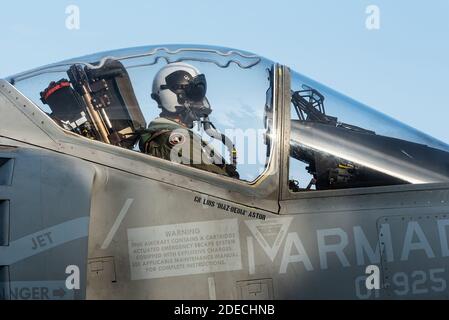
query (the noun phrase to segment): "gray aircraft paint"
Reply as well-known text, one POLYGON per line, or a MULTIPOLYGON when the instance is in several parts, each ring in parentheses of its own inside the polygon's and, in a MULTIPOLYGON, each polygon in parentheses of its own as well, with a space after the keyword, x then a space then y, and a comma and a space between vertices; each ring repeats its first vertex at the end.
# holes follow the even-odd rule
POLYGON ((9 246, 5 247, 0 247, 0 265, 12 265, 18 262, 26 259, 32 256, 40 254, 46 251, 71 241, 86 237, 88 236, 88 232, 89 218, 80 218, 66 222, 26 236, 17 240, 11 242, 9 246))
MULTIPOLYGON (((447 281, 449 194, 449 184, 415 185, 375 188, 368 190, 345 190, 293 196, 286 195, 279 184, 283 177, 278 168, 282 162, 281 136, 277 136, 273 158, 265 178, 253 185, 235 181, 79 137, 63 131, 30 101, 5 81, 0 81, 0 157, 13 159, 12 185, 0 185, 0 199, 9 230, 8 246, 0 246, 0 280, 11 288, 16 284, 35 288, 40 283, 63 283, 67 276, 64 271, 68 265, 78 265, 81 272, 81 289, 64 296, 75 299, 253 299, 305 299, 318 298, 359 299, 448 298, 447 281), (132 280, 128 232, 138 229, 151 230, 176 225, 204 224, 210 232, 230 219, 237 227, 241 265, 221 270, 175 274, 168 273, 163 277, 132 280), (381 290, 367 293, 363 286, 367 264, 379 264, 383 276, 381 290), (397 280, 423 278, 424 273, 428 282, 415 288, 397 288, 397 280), (65 236, 52 238, 53 244, 41 240, 43 247, 32 253, 33 239, 49 232, 65 236), (29 249, 19 253, 14 248, 22 245, 29 249)), ((56 295, 48 298, 59 299, 63 292, 55 288, 56 295)), ((276 122, 279 128, 283 118, 280 111, 276 122)), ((41 285, 45 293, 54 287, 41 285)), ((279 111, 284 107, 280 98, 279 111)))

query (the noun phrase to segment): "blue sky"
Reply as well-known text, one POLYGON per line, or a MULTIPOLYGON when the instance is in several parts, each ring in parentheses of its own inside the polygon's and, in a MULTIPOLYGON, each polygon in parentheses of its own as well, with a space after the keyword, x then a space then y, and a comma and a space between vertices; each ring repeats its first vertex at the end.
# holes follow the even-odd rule
POLYGON ((312 78, 444 141, 449 142, 448 118, 449 114, 449 0, 416 1, 402 0, 353 0, 335 1, 327 0, 227 1, 173 0, 129 1, 113 0, 80 1, 50 0, 32 1, 16 0, 7 4, 3 1, 0 13, 0 25, 2 32, 0 52, 0 78, 9 75, 45 64, 94 52, 126 47, 167 43, 194 43, 226 46, 251 51, 284 64, 312 78), (65 27, 65 8, 71 4, 79 5, 81 12, 81 30, 71 31, 65 27), (365 27, 367 5, 376 5, 380 8, 381 30, 369 31, 365 27))

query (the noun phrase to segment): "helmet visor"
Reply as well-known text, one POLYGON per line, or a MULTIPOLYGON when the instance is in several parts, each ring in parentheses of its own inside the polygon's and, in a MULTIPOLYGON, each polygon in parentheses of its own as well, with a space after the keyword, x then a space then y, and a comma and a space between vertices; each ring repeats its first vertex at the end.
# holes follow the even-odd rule
POLYGON ((201 74, 190 80, 188 85, 185 91, 186 95, 187 98, 192 101, 203 101, 206 96, 207 90, 207 83, 206 78, 204 74, 201 74))

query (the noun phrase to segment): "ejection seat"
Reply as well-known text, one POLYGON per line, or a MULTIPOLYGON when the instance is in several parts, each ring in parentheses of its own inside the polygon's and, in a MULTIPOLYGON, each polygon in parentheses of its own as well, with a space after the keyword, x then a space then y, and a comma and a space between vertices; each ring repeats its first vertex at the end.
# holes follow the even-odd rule
POLYGON ((108 59, 99 67, 84 66, 79 64, 73 64, 67 72, 70 80, 62 79, 57 82, 52 82, 41 94, 41 99, 43 103, 48 105, 52 111, 50 115, 57 123, 66 129, 72 131, 89 138, 124 147, 129 149, 133 148, 138 138, 137 132, 146 128, 147 125, 135 95, 129 75, 122 63, 116 60, 108 59))

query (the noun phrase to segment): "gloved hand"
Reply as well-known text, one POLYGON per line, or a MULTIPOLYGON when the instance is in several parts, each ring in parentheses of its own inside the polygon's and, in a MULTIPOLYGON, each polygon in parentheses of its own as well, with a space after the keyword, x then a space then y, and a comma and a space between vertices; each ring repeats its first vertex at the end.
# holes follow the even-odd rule
POLYGON ((232 165, 226 165, 225 169, 227 174, 231 177, 236 179, 240 179, 240 175, 239 174, 237 171, 236 166, 232 165))

